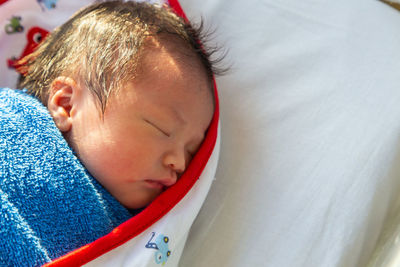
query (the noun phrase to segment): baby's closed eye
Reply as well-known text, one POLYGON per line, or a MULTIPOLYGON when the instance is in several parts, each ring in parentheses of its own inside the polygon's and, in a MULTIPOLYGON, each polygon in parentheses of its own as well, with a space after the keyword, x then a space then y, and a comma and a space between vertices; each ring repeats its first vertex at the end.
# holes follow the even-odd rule
POLYGON ((144 121, 160 132, 165 135, 165 136, 170 137, 170 134, 168 133, 169 132, 163 129, 155 123, 153 123, 153 122, 146 119, 144 119, 144 121))

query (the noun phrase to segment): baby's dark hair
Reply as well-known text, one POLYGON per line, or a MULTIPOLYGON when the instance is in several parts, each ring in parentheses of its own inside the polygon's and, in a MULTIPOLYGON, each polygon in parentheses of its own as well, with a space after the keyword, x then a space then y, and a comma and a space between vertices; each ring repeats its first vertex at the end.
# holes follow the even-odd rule
POLYGON ((62 75, 80 77, 82 83, 98 98, 102 111, 104 112, 108 98, 115 89, 134 77, 138 64, 145 40, 150 36, 157 38, 160 34, 169 34, 174 36, 197 55, 205 69, 207 75, 211 82, 213 74, 219 74, 219 70, 214 66, 215 62, 209 58, 214 50, 207 52, 207 48, 203 46, 202 33, 202 26, 196 28, 182 18, 177 16, 168 6, 154 5, 143 2, 104 1, 87 7, 77 12, 65 23, 53 31, 41 44, 35 52, 27 56, 20 61, 22 65, 20 72, 25 73, 17 87, 26 89, 46 104, 51 83, 55 78, 62 75))

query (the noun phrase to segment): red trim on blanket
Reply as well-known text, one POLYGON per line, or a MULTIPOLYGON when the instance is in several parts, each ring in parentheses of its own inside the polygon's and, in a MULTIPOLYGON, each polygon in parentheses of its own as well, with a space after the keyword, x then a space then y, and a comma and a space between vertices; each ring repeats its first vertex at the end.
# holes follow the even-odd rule
POLYGON ((186 21, 187 19, 187 18, 178 0, 168 0, 170 7, 175 11, 177 15, 185 19, 186 21))
POLYGON ((8 1, 9 0, 0 0, 0 5, 8 1))
MULTIPOLYGON (((172 209, 175 205, 179 203, 197 181, 206 165, 214 149, 217 137, 219 116, 219 104, 216 84, 214 79, 215 111, 210 126, 202 145, 185 172, 176 184, 157 197, 152 203, 136 216, 123 223, 108 234, 87 245, 73 251, 68 254, 57 259, 52 262, 44 266, 80 266, 87 263, 104 254, 114 249, 140 234, 160 219, 172 209)), ((178 1, 179 0, 169 0, 170 6, 174 9, 177 14, 185 19, 187 19, 178 1)))

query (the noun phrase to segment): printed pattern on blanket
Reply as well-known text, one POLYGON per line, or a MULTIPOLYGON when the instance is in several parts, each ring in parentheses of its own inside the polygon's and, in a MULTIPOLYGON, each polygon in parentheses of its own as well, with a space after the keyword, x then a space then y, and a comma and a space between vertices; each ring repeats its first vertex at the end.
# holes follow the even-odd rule
POLYGON ((133 216, 99 184, 85 170, 55 125, 48 111, 37 99, 22 92, 9 89, 0 89, 0 243, 0 266, 37 266, 65 254, 70 251, 85 245, 110 232, 117 226, 133 216))

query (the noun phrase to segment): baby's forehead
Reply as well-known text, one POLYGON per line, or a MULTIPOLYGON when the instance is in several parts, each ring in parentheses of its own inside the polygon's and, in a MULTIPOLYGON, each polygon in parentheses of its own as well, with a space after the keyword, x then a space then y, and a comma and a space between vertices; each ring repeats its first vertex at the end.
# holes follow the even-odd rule
POLYGON ((201 66, 201 61, 199 56, 197 52, 186 42, 180 38, 177 37, 173 34, 167 34, 163 33, 146 39, 143 45, 142 52, 145 55, 149 53, 153 53, 156 51, 169 56, 173 60, 188 64, 190 66, 194 66, 198 67, 199 63, 201 66))
POLYGON ((161 34, 155 37, 148 38, 143 45, 143 46, 137 67, 137 76, 145 74, 152 73, 156 75, 159 70, 163 68, 166 60, 171 63, 172 69, 179 73, 189 69, 191 71, 185 71, 185 75, 196 77, 201 76, 206 76, 210 84, 210 89, 213 88, 212 78, 208 73, 206 68, 202 62, 199 54, 183 40, 171 34, 161 34), (161 57, 164 60, 160 60, 161 57))
POLYGON ((149 93, 158 96, 163 97, 167 100, 169 95, 174 95, 178 98, 183 95, 201 99, 207 98, 208 99, 213 98, 213 84, 207 75, 205 69, 197 55, 182 44, 176 46, 176 40, 149 40, 142 52, 139 63, 136 70, 136 75, 131 81, 133 88, 137 87, 139 91, 146 90, 142 93, 149 93))

